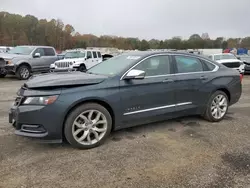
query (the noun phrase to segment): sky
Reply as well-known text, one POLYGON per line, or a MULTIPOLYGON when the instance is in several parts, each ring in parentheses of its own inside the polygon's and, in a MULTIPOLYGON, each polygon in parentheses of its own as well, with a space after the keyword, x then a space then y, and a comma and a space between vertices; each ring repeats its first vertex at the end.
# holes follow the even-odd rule
POLYGON ((69 0, 1 0, 0 11, 6 11, 13 13, 24 15, 29 14, 36 16, 40 19, 43 18, 49 19, 56 18, 61 19, 65 24, 70 23, 74 29, 82 34, 93 34, 98 36, 103 35, 113 35, 127 37, 137 37, 141 39, 158 39, 162 40, 171 38, 175 36, 179 36, 186 38, 195 33, 200 34, 207 32, 212 39, 220 36, 227 37, 243 37, 250 36, 250 28, 249 24, 250 18, 250 0, 161 0, 69 0))

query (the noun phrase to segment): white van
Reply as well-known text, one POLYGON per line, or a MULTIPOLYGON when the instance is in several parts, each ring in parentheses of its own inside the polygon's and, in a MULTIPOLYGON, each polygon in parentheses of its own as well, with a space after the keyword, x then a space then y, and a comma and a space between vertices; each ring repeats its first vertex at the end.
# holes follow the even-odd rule
POLYGON ((95 65, 103 61, 100 51, 96 50, 70 50, 68 51, 67 51, 64 57, 64 59, 58 60, 52 64, 50 66, 51 71, 55 70, 56 71, 75 70, 84 72, 85 71, 95 65))

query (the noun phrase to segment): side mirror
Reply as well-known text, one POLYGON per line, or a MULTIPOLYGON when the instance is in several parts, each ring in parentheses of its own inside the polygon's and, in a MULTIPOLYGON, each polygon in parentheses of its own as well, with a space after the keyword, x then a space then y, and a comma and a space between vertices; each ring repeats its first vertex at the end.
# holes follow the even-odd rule
POLYGON ((40 53, 35 53, 33 57, 35 58, 39 58, 41 56, 40 53))
POLYGON ((133 69, 134 70, 130 70, 126 75, 124 78, 125 80, 132 79, 144 79, 145 77, 145 71, 133 69))

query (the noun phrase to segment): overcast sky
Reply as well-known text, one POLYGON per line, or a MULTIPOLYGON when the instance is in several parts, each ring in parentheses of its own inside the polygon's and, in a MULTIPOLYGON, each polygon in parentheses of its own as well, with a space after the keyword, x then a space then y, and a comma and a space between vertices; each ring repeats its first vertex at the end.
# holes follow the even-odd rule
POLYGON ((72 24, 75 29, 81 33, 91 33, 97 35, 114 35, 128 37, 136 37, 148 39, 154 38, 159 39, 163 39, 170 38, 174 36, 181 36, 185 38, 189 37, 191 34, 196 33, 200 34, 207 31, 212 39, 218 36, 233 37, 241 37, 250 36, 250 28, 249 24, 250 18, 250 0, 160 0, 1 0, 0 6, 0 10, 24 15, 31 14, 39 18, 48 18, 46 19, 57 18, 62 19, 64 23, 72 24))

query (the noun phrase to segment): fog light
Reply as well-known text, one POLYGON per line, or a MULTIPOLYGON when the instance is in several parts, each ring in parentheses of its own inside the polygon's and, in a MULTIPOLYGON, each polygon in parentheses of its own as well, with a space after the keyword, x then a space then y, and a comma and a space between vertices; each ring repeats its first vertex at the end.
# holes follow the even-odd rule
POLYGON ((31 125, 23 124, 21 127, 21 131, 25 132, 34 133, 42 133, 46 132, 46 131, 43 126, 39 125, 31 125))

